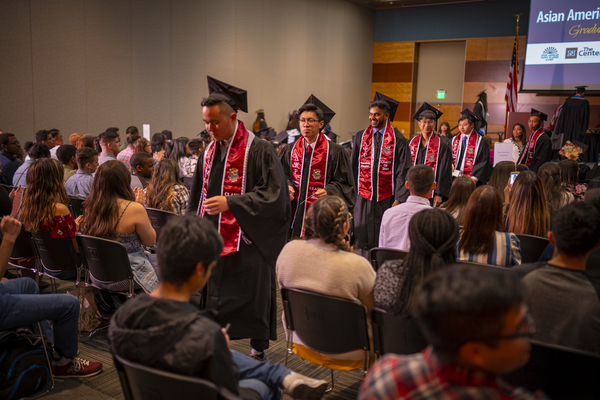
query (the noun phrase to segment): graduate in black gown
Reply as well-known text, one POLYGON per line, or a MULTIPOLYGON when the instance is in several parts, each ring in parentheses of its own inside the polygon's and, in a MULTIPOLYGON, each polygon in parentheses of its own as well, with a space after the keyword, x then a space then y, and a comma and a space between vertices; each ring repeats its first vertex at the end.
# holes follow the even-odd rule
POLYGON ((552 157, 552 151, 550 139, 544 131, 544 123, 547 119, 547 114, 539 111, 532 108, 529 120, 528 121, 528 126, 532 133, 520 157, 518 164, 524 164, 528 166, 530 170, 537 173, 540 166, 547 162, 551 161, 552 157))
POLYGON ((563 134, 562 145, 569 141, 581 141, 589 126, 590 110, 589 101, 584 98, 586 86, 577 86, 575 95, 566 100, 560 112, 557 123, 554 128, 554 134, 558 135, 563 134))
POLYGON ((188 207, 188 211, 210 219, 218 228, 224 240, 223 254, 214 268, 204 293, 206 309, 217 311, 216 321, 223 326, 230 322, 229 336, 233 339, 251 338, 252 356, 260 360, 265 358, 264 351, 269 345, 269 339, 276 340, 277 313, 276 296, 275 261, 286 242, 290 211, 290 202, 284 173, 273 146, 247 130, 242 122, 237 119, 237 109, 247 112, 247 92, 209 77, 209 97, 202 101, 202 115, 207 130, 215 140, 204 149, 198 160, 188 207))
POLYGON ((280 157, 287 179, 290 199, 292 203, 292 219, 290 237, 294 238, 303 236, 304 217, 310 205, 319 198, 328 195, 338 196, 344 200, 349 210, 353 209, 356 193, 348 155, 344 148, 328 139, 322 131, 323 127, 329 123, 335 114, 332 110, 312 94, 297 112, 301 136, 295 143, 289 144, 282 150, 280 157))
POLYGON ((487 109, 488 108, 487 103, 487 95, 486 90, 484 90, 478 94, 478 99, 473 109, 473 114, 478 118, 475 122, 475 131, 484 136, 487 132, 487 123, 486 119, 487 109))
POLYGON ((357 186, 357 195, 354 210, 354 224, 355 246, 366 258, 370 249, 378 246, 381 221, 383 213, 393 205, 406 201, 409 193, 405 186, 406 176, 408 170, 412 165, 407 139, 395 128, 391 125, 399 103, 395 100, 377 92, 369 108, 370 127, 354 135, 351 160, 353 176, 357 186))
POLYGON ((475 129, 478 118, 468 109, 461 111, 461 116, 458 123, 460 133, 453 138, 451 147, 454 164, 454 171, 462 171, 462 174, 470 177, 479 185, 485 184, 487 181, 489 158, 489 148, 487 143, 483 136, 477 133, 475 129))
POLYGON ((424 164, 431 166, 434 170, 437 187, 431 197, 432 205, 439 205, 448 198, 452 182, 452 153, 450 147, 446 145, 434 131, 436 122, 443 113, 427 103, 425 101, 413 116, 418 122, 421 133, 410 139, 409 146, 413 165, 424 164))

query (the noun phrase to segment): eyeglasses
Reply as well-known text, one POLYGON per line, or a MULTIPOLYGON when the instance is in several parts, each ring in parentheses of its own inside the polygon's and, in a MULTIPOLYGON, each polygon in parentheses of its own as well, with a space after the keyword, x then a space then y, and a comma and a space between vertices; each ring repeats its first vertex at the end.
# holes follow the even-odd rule
POLYGON ((532 338, 536 331, 534 322, 533 318, 529 312, 527 312, 522 321, 518 325, 514 333, 506 335, 499 335, 481 339, 477 339, 476 341, 483 341, 487 342, 489 341, 508 340, 512 340, 525 337, 532 338))
POLYGON ((305 125, 312 125, 319 122, 319 120, 314 119, 310 118, 308 119, 299 119, 299 123, 305 125))

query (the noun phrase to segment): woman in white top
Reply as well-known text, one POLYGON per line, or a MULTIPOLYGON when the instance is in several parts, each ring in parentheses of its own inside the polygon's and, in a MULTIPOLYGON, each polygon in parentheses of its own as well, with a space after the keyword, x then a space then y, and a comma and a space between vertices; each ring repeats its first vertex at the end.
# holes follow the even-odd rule
POLYGON ((522 153, 525 147, 527 139, 526 138, 525 128, 523 124, 519 123, 515 123, 513 127, 512 132, 512 136, 509 138, 504 140, 504 143, 512 143, 514 147, 513 150, 513 162, 517 164, 522 153))
MULTIPOLYGON (((276 262, 277 279, 280 287, 308 290, 322 294, 360 301, 367 310, 374 308, 373 289, 376 275, 368 260, 352 252, 345 239, 351 222, 351 217, 343 200, 336 196, 326 196, 313 203, 307 213, 305 220, 305 234, 304 239, 293 240, 284 247, 276 262)), ((316 364, 340 370, 351 370, 362 368, 364 354, 362 350, 348 353, 332 355, 323 355, 304 346, 295 333, 293 337, 294 352, 302 358, 316 364)))

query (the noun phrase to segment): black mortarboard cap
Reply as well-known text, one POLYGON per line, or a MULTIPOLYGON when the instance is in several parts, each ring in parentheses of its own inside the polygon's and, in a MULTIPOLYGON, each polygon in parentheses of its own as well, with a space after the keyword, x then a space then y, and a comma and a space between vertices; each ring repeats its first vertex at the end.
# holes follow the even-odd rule
POLYGON ((443 114, 441 111, 432 106, 426 102, 424 102, 421 107, 420 107, 413 116, 414 120, 419 120, 420 114, 423 112, 428 110, 433 112, 435 115, 437 121, 443 114))
MULTIPOLYGON (((305 101, 303 105, 310 104, 312 104, 316 106, 323 111, 324 117, 324 126, 326 126, 331 120, 335 115, 336 113, 327 106, 322 102, 315 96, 312 93, 306 101, 305 101)), ((296 117, 299 119, 299 115, 297 113, 296 117)))
POLYGON ((576 88, 576 93, 586 92, 585 91, 585 89, 589 86, 583 85, 582 86, 578 86, 574 87, 576 88))
POLYGON ((288 138, 287 131, 283 130, 276 135, 274 139, 275 140, 280 143, 286 143, 288 138))
POLYGON ((224 101, 232 107, 236 112, 240 110, 244 112, 248 112, 247 95, 247 91, 233 86, 208 76, 207 75, 208 86, 210 97, 217 98, 224 101))
POLYGON ((531 111, 531 116, 535 116, 539 117, 541 121, 546 121, 548 116, 548 115, 542 112, 532 108, 531 111))
POLYGON ((461 112, 461 118, 465 118, 469 119, 472 123, 474 123, 480 119, 471 111, 472 110, 466 109, 462 111, 461 112))
POLYGON ((378 101, 385 101, 388 105, 390 112, 390 118, 389 116, 390 121, 393 121, 398 107, 399 103, 398 101, 387 96, 379 92, 376 92, 374 97, 373 102, 378 101))
POLYGON ((484 89, 484 90, 480 92, 477 96, 480 98, 483 97, 487 97, 486 89, 484 89))

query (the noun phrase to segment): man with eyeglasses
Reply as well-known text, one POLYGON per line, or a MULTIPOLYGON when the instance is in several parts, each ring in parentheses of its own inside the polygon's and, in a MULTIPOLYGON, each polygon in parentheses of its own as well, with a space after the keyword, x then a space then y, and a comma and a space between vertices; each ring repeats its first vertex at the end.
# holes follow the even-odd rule
POLYGON ((12 185, 13 177, 16 171, 24 162, 18 157, 23 153, 20 145, 14 134, 10 133, 2 133, 0 136, 0 164, 1 168, 0 177, 0 183, 7 185, 12 185))
POLYGON ((430 275, 420 286, 413 299, 412 313, 427 340, 431 345, 420 353, 409 355, 388 354, 376 362, 369 370, 362 384, 359 396, 359 400, 384 399, 434 399, 442 400, 465 399, 548 399, 543 392, 528 393, 524 388, 515 388, 502 381, 498 376, 524 366, 528 361, 531 347, 529 338, 536 332, 533 322, 524 303, 523 292, 517 276, 506 271, 464 265, 444 268, 430 275))
POLYGON ((347 153, 341 146, 331 141, 321 131, 331 120, 335 113, 312 94, 297 112, 297 116, 302 137, 293 144, 288 144, 282 151, 280 157, 287 178, 290 198, 292 202, 292 215, 291 238, 303 237, 305 215, 311 204, 323 196, 332 195, 338 196, 344 200, 349 210, 352 210, 356 196, 356 191, 347 153))
POLYGON ((528 166, 530 170, 537 173, 540 166, 547 162, 551 161, 552 157, 552 149, 550 139, 544 131, 544 123, 547 119, 547 114, 532 108, 529 120, 528 121, 528 126, 532 133, 520 158, 518 164, 524 164, 528 166))

